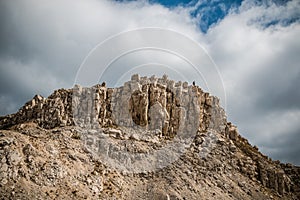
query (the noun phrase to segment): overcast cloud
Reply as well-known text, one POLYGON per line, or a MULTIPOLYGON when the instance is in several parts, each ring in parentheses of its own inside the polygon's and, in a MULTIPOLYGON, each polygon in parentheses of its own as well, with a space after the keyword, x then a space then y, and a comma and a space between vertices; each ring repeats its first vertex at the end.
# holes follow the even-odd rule
POLYGON ((56 88, 72 88, 78 68, 91 49, 111 35, 136 28, 155 26, 175 30, 192 38, 204 46, 219 68, 223 79, 227 97, 227 105, 226 110, 229 120, 238 126, 241 134, 272 158, 300 165, 300 144, 300 92, 299 88, 300 82, 300 42, 299 38, 300 32, 299 18, 300 14, 300 3, 296 0, 280 5, 269 3, 265 5, 258 5, 249 0, 243 1, 241 6, 231 11, 222 19, 208 29, 206 33, 202 32, 199 26, 202 22, 198 15, 193 16, 189 15, 196 8, 182 5, 170 8, 144 1, 138 2, 126 2, 87 0, 83 1, 59 0, 46 1, 42 0, 1 0, 0 5, 0 116, 14 112, 37 93, 47 96, 56 88))

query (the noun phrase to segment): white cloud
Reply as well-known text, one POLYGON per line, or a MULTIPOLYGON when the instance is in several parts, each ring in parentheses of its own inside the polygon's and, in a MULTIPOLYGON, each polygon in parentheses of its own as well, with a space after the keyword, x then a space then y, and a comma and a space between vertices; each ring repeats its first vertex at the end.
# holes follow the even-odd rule
MULTIPOLYGON (((299 91, 295 85, 300 85, 299 57, 300 47, 300 26, 298 22, 288 25, 289 20, 296 21, 300 10, 299 1, 295 0, 281 6, 271 5, 267 6, 254 6, 250 0, 244 1, 238 12, 232 12, 208 30, 205 35, 199 31, 197 19, 191 18, 189 14, 192 8, 178 7, 170 9, 157 4, 150 4, 146 1, 123 2, 88 0, 75 1, 67 0, 55 0, 51 1, 41 0, 0 1, 0 13, 2 28, 0 34, 0 79, 1 84, 0 113, 16 111, 16 107, 5 108, 1 105, 18 105, 30 98, 27 94, 33 95, 37 91, 50 94, 54 89, 72 86, 78 67, 91 49, 111 35, 124 31, 142 27, 160 27, 175 30, 187 35, 204 45, 219 67, 224 80, 227 96, 227 110, 229 118, 237 125, 242 134, 249 138, 252 143, 259 144, 266 149, 271 135, 279 137, 294 137, 299 123, 299 116, 290 114, 299 112, 299 91), (13 99, 18 99, 15 104, 9 103, 13 99), (279 22, 268 27, 263 25, 279 22), (2 89, 9 86, 9 91, 2 89), (280 128, 272 125, 280 124, 280 128)), ((272 156, 276 157, 278 152, 265 150, 272 156)), ((285 148, 287 141, 279 144, 278 149, 285 148)), ((294 160, 291 157, 285 160, 294 160)))
MULTIPOLYGON (((111 36, 120 32, 137 28, 150 26, 161 27, 178 30, 192 37, 198 35, 196 26, 192 22, 187 11, 183 9, 171 10, 160 5, 156 4, 150 4, 146 2, 131 2, 119 3, 112 1, 82 0, 78 1, 64 0, 56 0, 52 1, 42 0, 18 0, 14 1, 0 1, 1 24, 0 41, 1 45, 0 54, 0 61, 1 77, 6 77, 10 75, 12 79, 2 79, 3 87, 11 87, 9 95, 18 96, 17 91, 31 91, 30 94, 40 90, 41 86, 48 92, 43 92, 44 95, 49 94, 55 89, 62 87, 72 87, 78 68, 89 51, 99 43, 111 36)), ((26 95, 26 97, 18 95, 24 101, 31 97, 26 95)), ((13 112, 18 109, 14 108, 6 111, 13 112)), ((5 105, 2 99, 0 105, 5 105)), ((0 95, 7 95, 8 93, 4 93, 0 95)))
MULTIPOLYGON (((300 50, 300 42, 297 38, 300 33, 300 23, 293 23, 289 25, 280 23, 267 27, 262 26, 268 22, 275 20, 282 20, 294 18, 299 9, 299 2, 295 1, 291 1, 285 6, 277 6, 273 5, 269 7, 259 6, 246 7, 250 4, 243 4, 239 13, 233 13, 227 16, 220 22, 209 30, 206 36, 206 46, 221 70, 225 84, 228 100, 228 108, 227 113, 230 119, 239 126, 240 132, 249 139, 252 143, 257 144, 267 153, 276 158, 279 150, 286 148, 295 148, 288 145, 290 141, 282 138, 296 138, 295 131, 300 131, 299 122, 299 116, 290 113, 299 113, 300 107, 299 101, 300 95, 296 85, 300 85, 300 70, 299 66, 300 60, 299 54, 300 50), (270 140, 279 146, 271 146, 278 151, 270 150, 270 140), (277 143, 278 137, 281 142, 277 143)), ((291 157, 286 157, 286 161, 294 159, 291 157)), ((287 151, 285 156, 289 156, 287 151)), ((280 158, 284 157, 282 154, 280 158)))

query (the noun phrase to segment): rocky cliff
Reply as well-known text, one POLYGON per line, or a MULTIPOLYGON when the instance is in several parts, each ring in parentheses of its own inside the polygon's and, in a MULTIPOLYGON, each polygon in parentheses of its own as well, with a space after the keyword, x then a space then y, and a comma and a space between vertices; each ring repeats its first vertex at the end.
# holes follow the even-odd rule
POLYGON ((131 80, 118 88, 106 88, 105 83, 88 88, 76 85, 73 89, 61 89, 56 91, 47 98, 37 95, 16 113, 0 118, 0 175, 1 179, 0 196, 4 199, 16 198, 29 199, 51 199, 55 198, 62 199, 189 199, 300 199, 300 167, 273 161, 259 152, 257 148, 250 145, 247 140, 240 135, 236 126, 227 121, 224 110, 220 107, 218 98, 210 95, 197 86, 182 82, 174 82, 165 76, 161 78, 133 75, 131 80))

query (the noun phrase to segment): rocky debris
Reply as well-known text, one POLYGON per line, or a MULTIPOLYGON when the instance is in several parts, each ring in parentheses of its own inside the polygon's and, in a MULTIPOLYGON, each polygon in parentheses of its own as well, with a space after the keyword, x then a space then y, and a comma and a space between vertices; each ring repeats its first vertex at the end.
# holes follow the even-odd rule
POLYGON ((285 174, 283 169, 274 167, 273 166, 271 167, 265 163, 261 163, 260 161, 258 171, 258 178, 264 186, 274 189, 275 191, 279 191, 277 192, 282 195, 283 194, 286 192, 290 192, 291 181, 289 177, 286 175, 285 174))
MULTIPOLYGON (((0 168, 1 181, 0 185, 0 195, 1 199, 13 199, 17 198, 24 199, 46 199, 59 198, 74 199, 87 197, 94 198, 103 190, 103 181, 102 176, 93 171, 94 168, 88 155, 84 152, 80 141, 72 139, 68 136, 69 130, 65 127, 60 133, 59 139, 53 136, 50 131, 45 130, 41 130, 42 137, 38 138, 32 138, 14 131, 3 131, 4 135, 0 138, 13 140, 9 148, 1 147, 0 168)), ((37 131, 26 127, 25 130, 32 132, 37 131)))
POLYGON ((294 166, 291 164, 281 164, 281 167, 284 171, 286 175, 287 175, 289 179, 290 177, 291 185, 288 185, 291 192, 295 193, 298 197, 299 199, 300 195, 300 167, 298 166, 294 166))
POLYGON ((116 138, 121 138, 122 134, 122 131, 117 129, 108 129, 108 132, 109 136, 116 138))
POLYGON ((228 122, 226 128, 225 132, 226 132, 225 134, 232 140, 237 140, 238 134, 239 136, 238 132, 237 127, 233 125, 229 122, 229 124, 228 122))
POLYGON ((0 121, 0 128, 3 129, 10 127, 14 125, 26 122, 33 121, 37 123, 42 127, 47 128, 54 128, 54 127, 70 125, 72 124, 72 95, 71 90, 60 89, 51 94, 47 99, 39 95, 34 96, 32 100, 28 102, 15 114, 9 115, 4 118, 0 121))
POLYGON ((47 98, 37 95, 16 113, 0 118, 0 195, 1 199, 115 199, 277 199, 300 199, 300 167, 273 161, 260 153, 256 147, 252 147, 245 138, 240 135, 236 126, 227 121, 224 110, 220 107, 218 98, 210 95, 195 85, 190 85, 186 82, 168 80, 167 76, 159 78, 153 76, 149 78, 133 75, 130 81, 118 88, 108 88, 103 84, 87 88, 76 85, 73 89, 61 89, 56 91, 47 98), (95 150, 104 152, 109 159, 114 158, 128 162, 133 161, 140 164, 142 170, 130 171, 127 167, 134 169, 134 163, 120 166, 127 170, 114 169, 107 161, 95 154, 95 150), (153 160, 152 153, 179 141, 185 148, 181 148, 177 145, 171 145, 170 151, 175 151, 153 160), (146 170, 149 163, 158 167, 156 170, 146 170), (142 162, 143 158, 152 162, 142 162), (169 159, 173 162, 165 164, 169 159))

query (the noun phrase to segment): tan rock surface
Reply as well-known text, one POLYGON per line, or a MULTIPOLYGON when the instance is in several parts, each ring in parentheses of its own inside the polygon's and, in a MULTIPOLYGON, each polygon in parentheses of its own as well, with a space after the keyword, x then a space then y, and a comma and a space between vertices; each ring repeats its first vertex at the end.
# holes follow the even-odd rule
POLYGON ((300 199, 300 167, 273 161, 260 153, 256 147, 252 147, 238 132, 237 127, 227 121, 224 110, 220 107, 218 98, 210 95, 197 86, 190 86, 185 82, 175 82, 164 77, 160 78, 153 77, 149 78, 135 75, 120 88, 106 88, 105 84, 84 88, 76 86, 72 89, 61 89, 56 91, 47 98, 37 95, 16 113, 0 118, 0 199, 7 199, 300 199), (136 166, 133 162, 115 169, 111 163, 95 153, 95 149, 104 150, 110 158, 124 156, 146 166, 136 166), (153 162, 143 162, 143 158, 151 160, 154 152, 171 144, 172 153, 165 157, 156 157, 153 162), (173 141, 185 142, 192 138, 184 150, 172 145, 173 141), (157 165, 157 169, 152 170, 147 164, 157 165))

